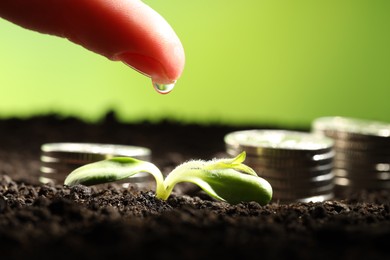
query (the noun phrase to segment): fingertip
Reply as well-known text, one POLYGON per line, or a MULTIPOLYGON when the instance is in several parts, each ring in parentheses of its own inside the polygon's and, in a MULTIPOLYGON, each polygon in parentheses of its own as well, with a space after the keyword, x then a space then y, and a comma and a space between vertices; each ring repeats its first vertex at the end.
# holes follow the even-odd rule
POLYGON ((123 52, 115 55, 113 60, 117 60, 122 62, 137 71, 146 76, 151 78, 153 82, 161 84, 171 84, 177 81, 180 77, 184 69, 185 60, 183 48, 176 48, 180 50, 167 50, 165 49, 160 51, 161 55, 150 56, 134 50, 134 52, 123 52))
POLYGON ((39 32, 63 37, 89 50, 113 60, 120 60, 141 73, 149 76, 156 82, 163 84, 171 83, 181 76, 184 66, 184 52, 183 47, 178 37, 172 28, 162 16, 143 2, 138 0, 79 0, 59 1, 45 0, 32 0, 28 1, 20 0, 0 0, 0 16, 24 27, 39 32))

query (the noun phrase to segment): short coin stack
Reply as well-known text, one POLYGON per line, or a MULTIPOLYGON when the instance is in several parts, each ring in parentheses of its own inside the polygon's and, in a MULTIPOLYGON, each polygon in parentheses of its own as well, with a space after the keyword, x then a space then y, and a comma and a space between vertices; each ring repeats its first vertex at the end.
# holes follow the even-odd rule
MULTIPOLYGON (((70 172, 79 167, 86 164, 114 157, 132 157, 137 159, 149 161, 151 156, 151 151, 147 148, 135 146, 109 144, 93 143, 80 143, 62 142, 60 143, 46 143, 41 146, 41 174, 40 181, 43 183, 48 183, 63 184, 66 177, 70 172)), ((123 186, 127 186, 130 184, 141 187, 149 184, 151 176, 145 173, 139 173, 133 177, 121 182, 123 186)))
POLYGON ((324 136, 318 136, 310 133, 304 132, 285 130, 272 130, 255 129, 251 130, 246 130, 229 133, 225 136, 226 151, 231 156, 235 156, 244 150, 248 154, 244 163, 253 168, 258 174, 269 182, 273 189, 273 201, 286 202, 299 201, 303 202, 314 201, 323 201, 333 198, 333 187, 334 189, 332 166, 334 154, 333 147, 333 140, 324 136))
POLYGON ((334 166, 336 195, 344 195, 348 192, 353 192, 363 190, 367 190, 390 189, 390 124, 388 123, 370 120, 337 116, 335 117, 323 117, 315 119, 312 124, 312 131, 316 133, 321 133, 333 139, 335 143, 335 155, 334 166))

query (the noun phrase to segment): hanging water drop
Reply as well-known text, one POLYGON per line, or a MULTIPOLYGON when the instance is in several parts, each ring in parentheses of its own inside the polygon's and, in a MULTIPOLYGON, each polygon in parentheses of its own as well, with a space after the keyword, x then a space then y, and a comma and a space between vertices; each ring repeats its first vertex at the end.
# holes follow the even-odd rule
POLYGON ((162 84, 154 82, 153 81, 153 85, 156 91, 161 94, 167 94, 172 91, 174 87, 176 82, 174 82, 170 84, 162 84))

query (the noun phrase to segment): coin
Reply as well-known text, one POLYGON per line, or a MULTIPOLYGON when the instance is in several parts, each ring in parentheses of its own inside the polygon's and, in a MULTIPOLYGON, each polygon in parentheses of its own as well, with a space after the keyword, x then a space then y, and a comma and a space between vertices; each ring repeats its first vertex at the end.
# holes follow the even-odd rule
POLYGON ((362 119, 336 116, 337 117, 323 117, 315 119, 312 124, 313 129, 324 130, 330 130, 338 132, 344 132, 353 134, 362 135, 373 137, 373 136, 382 137, 390 137, 390 125, 389 123, 371 120, 362 119))
POLYGON ((336 160, 340 160, 353 161, 359 163, 363 163, 363 162, 367 164, 383 163, 390 162, 390 155, 379 153, 373 153, 369 152, 369 153, 359 151, 347 150, 343 150, 337 149, 336 152, 334 159, 336 160))
POLYGON ((337 177, 339 178, 335 178, 335 185, 341 186, 348 187, 352 190, 363 190, 361 189, 368 190, 389 189, 390 189, 390 180, 376 180, 360 179, 356 179, 337 177))
POLYGON ((342 191, 342 189, 352 191, 356 191, 364 189, 385 189, 390 188, 389 182, 390 180, 390 124, 385 122, 363 119, 343 117, 322 117, 314 120, 312 124, 312 132, 326 136, 334 140, 334 148, 335 154, 333 163, 334 167, 335 183, 337 190, 342 191))
POLYGON ((388 171, 367 171, 357 170, 351 171, 347 169, 337 168, 338 169, 334 169, 334 175, 337 177, 347 178, 351 180, 354 180, 363 182, 367 180, 390 180, 390 172, 388 171))
MULTIPOLYGON (((48 143, 41 145, 41 182, 45 183, 49 182, 58 183, 63 183, 67 175, 74 170, 79 167, 86 164, 115 157, 130 157, 139 159, 149 161, 151 157, 151 153, 150 149, 143 147, 126 145, 94 143, 56 142, 58 143, 48 143)), ((151 179, 149 175, 145 173, 141 173, 133 177, 137 178, 130 178, 122 183, 135 182, 143 178, 143 182, 147 179, 151 179)))
POLYGON ((64 143, 46 143, 41 146, 42 155, 63 161, 77 161, 75 162, 84 161, 95 161, 107 159, 116 156, 121 156, 139 158, 149 158, 151 152, 148 148, 136 146, 122 145, 111 144, 91 143, 64 143))
POLYGON ((348 150, 352 150, 365 152, 378 151, 388 152, 389 145, 383 142, 363 141, 350 140, 339 138, 333 138, 334 140, 334 147, 335 149, 348 150))
POLYGON ((340 160, 335 160, 333 163, 335 169, 345 169, 352 172, 359 171, 368 172, 372 172, 376 171, 379 172, 383 172, 390 171, 390 163, 386 162, 376 162, 368 163, 364 161, 348 160, 344 160, 338 159, 340 160))
POLYGON ((255 129, 251 130, 238 131, 227 134, 224 139, 228 150, 231 149, 244 150, 251 155, 274 156, 303 156, 321 154, 330 152, 333 147, 333 141, 332 139, 303 132, 284 130, 259 130, 255 129))
POLYGON ((269 157, 261 156, 257 157, 251 156, 247 156, 245 162, 254 166, 271 168, 276 169, 302 169, 302 168, 314 170, 321 170, 325 168, 331 167, 333 161, 333 157, 329 157, 328 159, 320 160, 314 161, 316 160, 301 160, 293 158, 283 158, 283 159, 276 157, 269 157))
POLYGON ((305 198, 310 198, 316 196, 326 195, 333 196, 334 194, 334 183, 331 183, 331 184, 321 187, 306 189, 283 189, 273 188, 273 201, 274 201, 278 200, 282 202, 284 201, 288 202, 294 200, 296 201, 301 200, 305 198))
POLYGON ((332 165, 327 166, 322 168, 293 168, 293 167, 282 169, 278 169, 267 167, 261 167, 251 164, 247 164, 257 172, 259 176, 270 178, 283 179, 289 180, 302 179, 308 179, 312 178, 326 175, 330 173, 333 169, 332 165))
POLYGON ((334 138, 339 138, 347 140, 358 140, 362 141, 366 140, 371 141, 379 141, 381 140, 389 143, 390 131, 390 124, 385 122, 355 118, 335 116, 336 117, 321 117, 313 120, 312 125, 313 132, 322 131, 328 136, 332 136, 334 138))
POLYGON ((328 192, 322 195, 319 195, 305 198, 297 199, 296 201, 304 203, 314 202, 321 202, 333 199, 334 197, 334 193, 332 192, 328 192))
POLYGON ((317 176, 310 178, 304 178, 296 179, 292 181, 278 178, 274 178, 266 175, 261 176, 264 178, 269 182, 274 189, 287 190, 294 190, 301 189, 306 191, 315 188, 321 188, 333 184, 334 175, 331 171, 330 173, 319 176, 317 176))
POLYGON ((227 155, 236 156, 244 150, 246 154, 245 164, 253 168, 258 174, 269 182, 273 188, 273 201, 284 202, 308 200, 319 200, 333 197, 333 189, 334 185, 333 181, 334 175, 332 171, 333 167, 333 160, 335 153, 333 147, 333 140, 323 135, 312 134, 312 133, 287 130, 274 129, 252 129, 228 133, 224 138, 227 155))

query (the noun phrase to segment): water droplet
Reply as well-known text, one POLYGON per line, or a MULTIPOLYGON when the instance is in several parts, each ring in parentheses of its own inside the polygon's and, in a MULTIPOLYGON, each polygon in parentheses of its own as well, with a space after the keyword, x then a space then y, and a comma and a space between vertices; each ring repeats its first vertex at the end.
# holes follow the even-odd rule
POLYGON ((176 82, 174 82, 170 84, 161 84, 153 82, 153 85, 156 91, 161 94, 166 94, 172 91, 174 87, 176 82))

